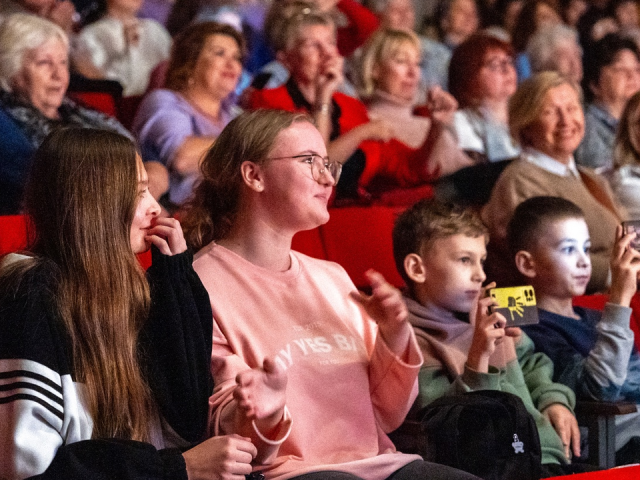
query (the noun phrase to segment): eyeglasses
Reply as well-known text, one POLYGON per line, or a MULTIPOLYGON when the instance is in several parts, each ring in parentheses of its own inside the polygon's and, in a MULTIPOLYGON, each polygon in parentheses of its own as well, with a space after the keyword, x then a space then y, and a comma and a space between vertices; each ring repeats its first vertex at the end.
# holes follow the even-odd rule
POLYGON ((335 161, 329 161, 328 157, 324 158, 317 154, 300 154, 302 155, 269 158, 266 160, 272 160, 293 159, 300 160, 310 166, 312 177, 315 181, 320 182, 323 174, 328 173, 333 179, 336 185, 338 183, 342 169, 342 163, 335 161))
POLYGON ((509 69, 514 67, 514 62, 512 58, 507 58, 501 59, 498 58, 485 62, 483 66, 487 68, 493 72, 499 72, 506 73, 509 69))

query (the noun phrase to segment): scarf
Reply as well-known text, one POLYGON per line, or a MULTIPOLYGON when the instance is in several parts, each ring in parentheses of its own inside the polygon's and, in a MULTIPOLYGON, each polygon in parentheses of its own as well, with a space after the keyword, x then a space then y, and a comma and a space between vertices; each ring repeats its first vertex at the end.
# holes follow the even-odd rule
MULTIPOLYGON (((409 320, 414 328, 419 343, 428 345, 427 350, 423 348, 424 366, 444 365, 448 373, 455 378, 463 373, 474 332, 474 319, 465 320, 466 314, 455 313, 430 303, 423 305, 410 298, 404 297, 409 311, 409 320)), ((495 368, 502 369, 515 358, 508 358, 504 346, 508 342, 513 342, 513 338, 505 336, 495 350, 490 359, 489 364, 495 368)))
POLYGON ((51 119, 42 114, 37 108, 14 93, 0 90, 0 104, 4 110, 16 123, 25 135, 32 146, 36 149, 50 132, 57 128, 68 126, 75 126, 91 128, 100 128, 117 132, 133 140, 130 133, 115 119, 98 111, 83 107, 65 96, 58 110, 60 118, 56 119, 51 119))

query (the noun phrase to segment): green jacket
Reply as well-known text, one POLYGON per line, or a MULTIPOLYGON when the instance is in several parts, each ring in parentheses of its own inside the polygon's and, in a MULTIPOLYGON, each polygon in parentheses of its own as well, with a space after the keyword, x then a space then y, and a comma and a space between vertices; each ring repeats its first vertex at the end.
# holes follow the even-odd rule
POLYGON ((508 362, 504 368, 490 367, 489 373, 482 373, 472 370, 465 364, 460 367, 461 374, 451 366, 455 363, 455 354, 450 356, 446 350, 447 342, 456 343, 451 349, 468 352, 473 334, 473 326, 456 318, 452 313, 423 306, 410 299, 406 299, 410 313, 410 320, 414 327, 417 339, 425 360, 419 375, 419 394, 413 409, 413 414, 436 399, 444 396, 479 390, 499 390, 517 395, 523 402, 537 425, 542 451, 542 463, 567 463, 561 439, 546 416, 541 413, 548 406, 558 403, 563 405, 573 412, 575 401, 574 393, 568 387, 552 381, 553 365, 550 359, 542 353, 535 353, 533 342, 524 333, 516 346, 517 359, 508 362))

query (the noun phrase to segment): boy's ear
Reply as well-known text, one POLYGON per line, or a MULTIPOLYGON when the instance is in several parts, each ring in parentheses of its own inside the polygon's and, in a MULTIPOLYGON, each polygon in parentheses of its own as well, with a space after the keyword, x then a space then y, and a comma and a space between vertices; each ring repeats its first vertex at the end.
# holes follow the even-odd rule
POLYGON ((426 280, 426 272, 422 258, 417 253, 411 253, 406 256, 403 263, 404 268, 407 275, 413 282, 421 284, 426 280))
POLYGON ((530 252, 523 250, 516 252, 515 259, 515 263, 518 270, 521 274, 527 278, 533 278, 536 276, 536 272, 535 263, 533 257, 530 252))
POLYGON ((251 161, 244 161, 241 165, 241 175, 244 182, 247 186, 253 190, 258 192, 262 191, 264 187, 263 182, 263 178, 261 166, 251 161))

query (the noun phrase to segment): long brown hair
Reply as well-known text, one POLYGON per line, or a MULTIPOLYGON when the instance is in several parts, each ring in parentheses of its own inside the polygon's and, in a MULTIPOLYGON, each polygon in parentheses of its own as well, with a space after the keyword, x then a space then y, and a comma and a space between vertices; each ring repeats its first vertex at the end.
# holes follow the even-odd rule
POLYGON ((137 341, 139 331, 148 314, 149 304, 149 286, 130 245, 130 230, 137 202, 138 168, 135 145, 123 136, 103 130, 73 128, 57 130, 48 136, 36 152, 25 192, 25 211, 31 218, 34 231, 32 244, 29 249, 36 257, 54 264, 58 275, 54 295, 59 316, 70 336, 73 359, 73 372, 77 381, 84 382, 88 407, 94 423, 93 437, 148 440, 150 423, 154 412, 149 391, 142 377, 138 360, 137 341))
POLYGON ((186 214, 181 223, 188 244, 196 251, 213 241, 223 238, 228 234, 235 220, 240 206, 242 178, 240 168, 244 161, 251 161, 257 164, 263 164, 268 156, 279 133, 297 121, 311 121, 305 114, 287 112, 280 110, 257 110, 252 112, 245 112, 230 122, 222 132, 206 155, 200 167, 202 178, 195 190, 192 200, 186 207, 186 214))

